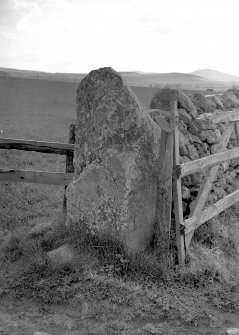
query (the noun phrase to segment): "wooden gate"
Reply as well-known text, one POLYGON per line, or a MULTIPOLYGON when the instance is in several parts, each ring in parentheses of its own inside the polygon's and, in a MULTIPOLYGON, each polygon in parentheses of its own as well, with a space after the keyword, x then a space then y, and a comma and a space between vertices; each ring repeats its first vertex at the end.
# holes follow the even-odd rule
MULTIPOLYGON (((239 157, 239 147, 228 150, 226 149, 233 131, 235 129, 237 144, 239 145, 239 111, 216 112, 213 114, 204 114, 199 117, 199 119, 215 123, 221 123, 225 125, 220 143, 215 145, 217 153, 209 156, 182 164, 179 163, 178 144, 178 127, 174 128, 175 147, 174 151, 173 188, 175 207, 175 215, 177 230, 178 259, 181 266, 185 265, 185 253, 189 247, 192 238, 195 230, 201 225, 235 203, 239 201, 239 189, 228 195, 222 199, 204 209, 208 196, 217 175, 220 164, 225 164, 230 160, 239 157), (184 220, 182 206, 181 179, 186 176, 197 172, 201 172, 206 169, 205 176, 202 182, 197 196, 188 219, 184 220)), ((177 114, 175 109, 175 114, 177 114)))

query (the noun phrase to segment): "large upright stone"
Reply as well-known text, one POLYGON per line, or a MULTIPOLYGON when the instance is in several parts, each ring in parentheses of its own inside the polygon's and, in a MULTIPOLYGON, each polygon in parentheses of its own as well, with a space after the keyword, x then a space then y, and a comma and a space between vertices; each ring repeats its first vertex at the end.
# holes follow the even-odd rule
POLYGON ((67 188, 67 223, 69 227, 77 226, 101 237, 106 237, 120 242, 128 252, 135 253, 143 250, 149 245, 154 233, 154 229, 157 199, 157 188, 160 169, 159 162, 160 138, 160 129, 145 110, 130 88, 125 86, 119 74, 110 68, 102 68, 92 72, 81 81, 77 93, 77 118, 74 163, 76 173, 74 179, 67 188))

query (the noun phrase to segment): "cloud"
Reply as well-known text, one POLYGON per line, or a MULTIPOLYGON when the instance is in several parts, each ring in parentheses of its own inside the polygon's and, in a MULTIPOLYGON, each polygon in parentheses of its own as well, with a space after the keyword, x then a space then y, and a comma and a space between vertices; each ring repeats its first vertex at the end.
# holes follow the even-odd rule
POLYGON ((220 0, 203 0, 199 1, 185 0, 80 0, 0 0, 0 41, 1 47, 0 66, 27 68, 49 71, 75 72, 80 71, 84 72, 99 66, 110 65, 117 69, 124 70, 136 69, 140 70, 165 72, 176 71, 190 72, 197 68, 227 66, 233 74, 232 67, 238 68, 236 58, 239 58, 239 47, 236 41, 234 33, 239 28, 237 18, 237 0, 230 0, 226 3, 220 0))
POLYGON ((13 10, 12 5, 10 0, 5 0, 7 1, 0 1, 0 27, 5 27, 14 26, 19 15, 20 14, 13 10))

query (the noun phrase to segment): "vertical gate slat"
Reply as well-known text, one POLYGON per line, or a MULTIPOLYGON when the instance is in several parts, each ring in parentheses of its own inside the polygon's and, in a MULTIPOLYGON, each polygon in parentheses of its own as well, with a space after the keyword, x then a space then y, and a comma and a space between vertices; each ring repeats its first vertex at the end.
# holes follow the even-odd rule
MULTIPOLYGON (((73 166, 74 153, 68 151, 66 155, 66 173, 74 173, 74 164, 73 166)), ((75 142, 75 124, 71 124, 69 128, 69 142, 70 144, 74 144, 75 142)), ((66 193, 67 186, 65 186, 65 189, 63 203, 63 213, 66 213, 67 208, 66 193)))
MULTIPOLYGON (((158 188, 157 209, 157 224, 155 233, 156 237, 157 247, 161 255, 163 261, 168 262, 170 243, 171 216, 172 204, 172 181, 173 159, 173 131, 165 131, 161 129, 160 155, 159 159, 160 169, 160 179, 158 188)), ((170 123, 170 127, 172 130, 172 117, 170 123)))
POLYGON ((176 235, 176 239, 178 254, 178 262, 180 267, 184 266, 185 264, 184 240, 184 237, 180 229, 183 228, 184 221, 183 216, 182 196, 181 185, 181 179, 177 178, 176 170, 176 166, 180 164, 179 143, 179 131, 178 126, 179 118, 176 101, 173 105, 171 111, 173 115, 173 127, 174 139, 173 162, 173 193, 174 207, 176 235))

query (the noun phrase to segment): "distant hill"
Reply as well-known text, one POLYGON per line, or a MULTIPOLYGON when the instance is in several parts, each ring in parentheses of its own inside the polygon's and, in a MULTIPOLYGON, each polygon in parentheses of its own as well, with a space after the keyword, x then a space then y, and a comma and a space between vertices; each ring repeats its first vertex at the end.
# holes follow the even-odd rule
POLYGON ((237 76, 225 73, 211 69, 203 69, 199 70, 192 72, 192 75, 197 75, 202 77, 202 78, 217 82, 238 82, 239 84, 239 77, 237 76))
POLYGON ((6 68, 0 68, 0 76, 11 77, 17 78, 36 79, 51 80, 56 81, 75 82, 79 82, 87 75, 85 74, 63 73, 51 73, 39 71, 27 70, 22 70, 6 68))
MULTIPOLYGON (((167 86, 174 87, 179 89, 195 87, 194 88, 204 87, 205 88, 209 86, 211 87, 211 81, 203 78, 197 75, 192 74, 178 73, 150 73, 138 72, 135 71, 131 72, 120 72, 123 79, 129 86, 159 87, 167 86)), ((87 75, 84 73, 49 73, 37 71, 21 70, 5 68, 0 68, 0 76, 19 78, 36 79, 41 79, 57 81, 74 82, 79 82, 87 75)))
POLYGON ((204 86, 206 87, 211 85, 211 81, 192 74, 178 73, 135 73, 137 72, 129 74, 123 73, 122 72, 122 76, 126 83, 131 86, 139 86, 158 87, 167 86, 174 87, 180 89, 187 87, 198 86, 204 86))
MULTIPOLYGON (((226 89, 232 87, 235 81, 239 81, 239 77, 238 77, 225 74, 223 75, 230 76, 230 80, 221 80, 221 77, 212 76, 212 73, 222 74, 220 72, 212 70, 199 70, 192 73, 149 73, 133 71, 124 72, 120 72, 121 76, 128 86, 147 87, 153 87, 157 88, 166 86, 182 90, 188 89, 189 90, 207 90, 208 88, 218 90, 226 89), (211 73, 211 78, 217 78, 212 80, 209 75, 211 73)), ((79 83, 87 75, 84 73, 50 73, 37 71, 23 70, 4 68, 0 68, 0 77, 11 78, 18 78, 35 79, 79 83)))

